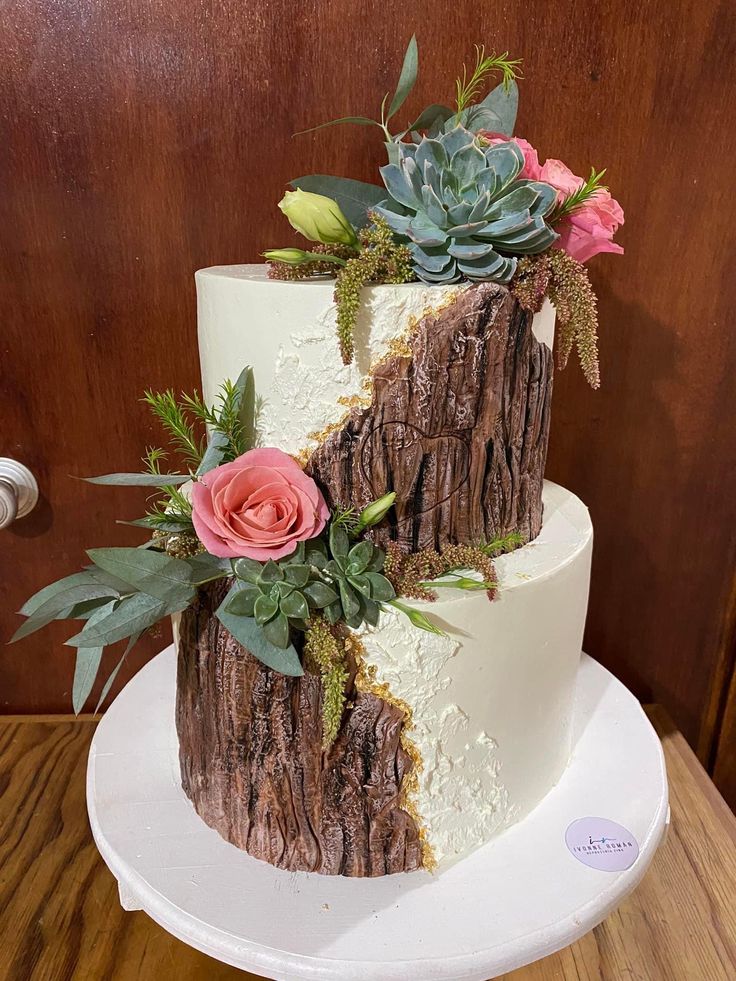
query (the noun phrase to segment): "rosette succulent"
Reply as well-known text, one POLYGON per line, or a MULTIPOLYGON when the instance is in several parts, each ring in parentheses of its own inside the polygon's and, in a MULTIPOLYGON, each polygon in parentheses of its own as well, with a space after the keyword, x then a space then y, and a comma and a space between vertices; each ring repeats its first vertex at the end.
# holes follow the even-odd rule
POLYGON ((452 283, 464 278, 476 281, 489 280, 505 283, 511 279, 516 269, 515 256, 538 253, 549 247, 558 236, 544 220, 556 203, 556 190, 545 182, 516 179, 524 165, 524 157, 520 148, 512 141, 494 146, 482 146, 475 134, 459 125, 435 137, 425 136, 415 143, 398 143, 398 162, 381 167, 382 178, 391 198, 374 209, 409 246, 416 275, 426 283, 452 283))

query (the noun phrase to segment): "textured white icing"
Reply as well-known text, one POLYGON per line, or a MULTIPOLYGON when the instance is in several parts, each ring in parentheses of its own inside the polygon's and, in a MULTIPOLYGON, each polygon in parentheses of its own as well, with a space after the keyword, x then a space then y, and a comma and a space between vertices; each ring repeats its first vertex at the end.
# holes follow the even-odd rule
POLYGON ((570 751, 572 703, 587 603, 592 534, 588 511, 578 499, 558 485, 544 484, 545 519, 543 530, 535 542, 495 561, 501 587, 498 599, 491 603, 484 594, 442 588, 437 603, 412 603, 438 622, 449 635, 444 637, 419 631, 400 613, 383 614, 378 627, 359 630, 369 665, 375 666, 377 681, 387 683, 393 695, 410 705, 415 726, 410 735, 424 759, 416 805, 436 857, 442 865, 457 859, 530 811, 557 781, 567 763, 570 751))
MULTIPOLYGON (((368 662, 396 696, 411 706, 415 728, 411 734, 424 760, 417 805, 438 861, 445 864, 477 847, 529 811, 556 782, 569 759, 572 703, 587 603, 592 531, 587 511, 578 499, 556 485, 546 483, 544 531, 532 544, 496 561, 501 586, 499 599, 491 603, 484 594, 443 589, 436 604, 418 604, 448 632, 446 638, 420 631, 399 613, 384 614, 378 628, 361 631, 368 662)), ((199 339, 204 397, 212 402, 225 378, 235 378, 246 363, 253 367, 258 395, 263 400, 259 420, 260 441, 294 453, 309 447, 308 436, 339 421, 347 409, 339 400, 361 395, 371 365, 384 354, 390 340, 401 335, 413 319, 448 303, 462 287, 428 287, 421 284, 364 288, 355 335, 355 363, 344 367, 337 346, 332 280, 287 283, 268 280, 263 266, 230 266, 197 272, 199 339)), ((532 324, 537 338, 552 347, 555 309, 547 302, 532 324)))
MULTIPOLYGON (((348 367, 341 362, 336 335, 336 308, 333 301, 334 280, 284 282, 267 279, 264 265, 213 267, 197 272, 199 342, 204 398, 212 403, 224 379, 237 377, 245 364, 253 366, 257 391, 263 402, 257 423, 261 445, 274 445, 293 455, 316 444, 308 437, 338 422, 348 412, 343 400, 365 395, 363 384, 372 366, 386 351, 389 341, 402 335, 413 320, 452 301, 468 285, 428 286, 418 283, 369 287, 363 290, 354 336, 356 357, 348 367)), ((540 339, 551 345, 554 328, 554 309, 548 304, 534 319, 533 329, 540 339)))

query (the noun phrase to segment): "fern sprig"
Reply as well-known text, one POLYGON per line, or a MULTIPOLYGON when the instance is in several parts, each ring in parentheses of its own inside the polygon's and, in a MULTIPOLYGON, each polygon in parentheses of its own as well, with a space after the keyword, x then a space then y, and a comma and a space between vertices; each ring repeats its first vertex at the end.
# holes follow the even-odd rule
POLYGON ((501 55, 485 56, 485 45, 475 45, 476 55, 476 65, 468 78, 468 68, 464 64, 462 78, 456 79, 456 105, 458 114, 462 112, 473 103, 488 75, 495 71, 501 71, 503 88, 508 91, 512 81, 523 76, 520 68, 522 59, 509 59, 509 53, 505 52, 501 55))

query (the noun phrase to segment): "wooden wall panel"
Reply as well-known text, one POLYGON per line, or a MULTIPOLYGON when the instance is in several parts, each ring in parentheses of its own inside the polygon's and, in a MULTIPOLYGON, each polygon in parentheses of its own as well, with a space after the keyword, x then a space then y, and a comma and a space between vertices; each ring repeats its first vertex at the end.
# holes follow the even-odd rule
MULTIPOLYGON (((1 534, 0 638, 8 637, 16 620, 11 612, 39 585, 77 567, 84 546, 135 541, 135 533, 111 523, 139 512, 134 493, 94 488, 68 476, 135 467, 144 445, 158 438, 137 398, 146 386, 188 388, 198 380, 193 270, 204 265, 256 260, 260 249, 293 240, 276 204, 289 177, 320 170, 374 180, 383 149, 370 129, 344 128, 291 139, 298 129, 347 112, 373 113, 397 74, 406 41, 416 28, 420 45, 420 80, 406 112, 438 98, 451 99, 453 77, 475 41, 525 58, 519 130, 546 156, 560 157, 579 173, 603 164, 627 215, 624 257, 598 257, 591 263, 602 319, 603 389, 591 393, 574 365, 557 378, 549 475, 578 492, 591 508, 597 533, 587 647, 646 699, 662 701, 704 756, 711 749, 733 648, 723 640, 723 620, 734 571, 734 364, 736 353, 732 174, 736 132, 725 120, 734 107, 734 17, 730 2, 635 0, 455 3, 303 2, 244 3, 239 0, 133 0, 125 4, 7 0, 3 5, 0 80, 0 319, 3 394, 0 452, 31 464, 42 484, 43 504, 32 517, 1 534)), ((0 653, 0 707, 14 711, 62 710, 68 703, 73 654, 61 645, 65 631, 54 629, 0 653)), ((126 676, 163 642, 155 637, 134 656, 126 676)))

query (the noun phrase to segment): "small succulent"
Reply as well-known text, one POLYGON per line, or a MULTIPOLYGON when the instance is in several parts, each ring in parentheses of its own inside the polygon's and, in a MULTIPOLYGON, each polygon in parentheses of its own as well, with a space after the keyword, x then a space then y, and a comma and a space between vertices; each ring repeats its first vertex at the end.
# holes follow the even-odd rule
POLYGON ((290 641, 290 627, 305 631, 311 610, 322 609, 339 600, 338 593, 327 584, 318 579, 312 579, 313 572, 304 543, 300 543, 295 553, 288 559, 278 563, 270 560, 264 564, 250 558, 241 558, 234 561, 233 570, 240 583, 240 588, 233 595, 227 607, 227 612, 240 616, 254 617, 267 639, 277 647, 285 649, 290 641))
POLYGON ((300 544, 294 554, 285 560, 262 563, 248 558, 235 559, 232 567, 238 582, 226 607, 228 613, 238 616, 253 617, 268 641, 281 649, 288 648, 292 629, 306 632, 313 612, 320 612, 331 625, 341 621, 354 628, 365 621, 373 625, 377 624, 381 603, 395 599, 394 587, 381 572, 386 554, 369 540, 353 542, 344 525, 333 521, 327 541, 320 537, 300 544))
POLYGON ((475 281, 486 280, 507 283, 516 270, 516 255, 535 254, 549 247, 558 236, 544 220, 556 204, 556 190, 544 182, 517 179, 525 161, 520 148, 512 141, 484 148, 472 132, 458 125, 434 137, 424 136, 415 143, 398 143, 398 162, 381 167, 382 177, 391 199, 374 209, 401 239, 408 242, 416 275, 426 283, 452 283, 464 278, 475 281))
POLYGON ((337 594, 335 600, 323 608, 324 617, 333 624, 343 619, 348 626, 356 628, 364 621, 376 626, 380 611, 380 603, 392 600, 396 596, 393 587, 387 578, 381 574, 386 554, 367 539, 353 543, 342 524, 332 522, 329 533, 329 558, 323 541, 312 542, 311 562, 320 563, 321 574, 337 594))

